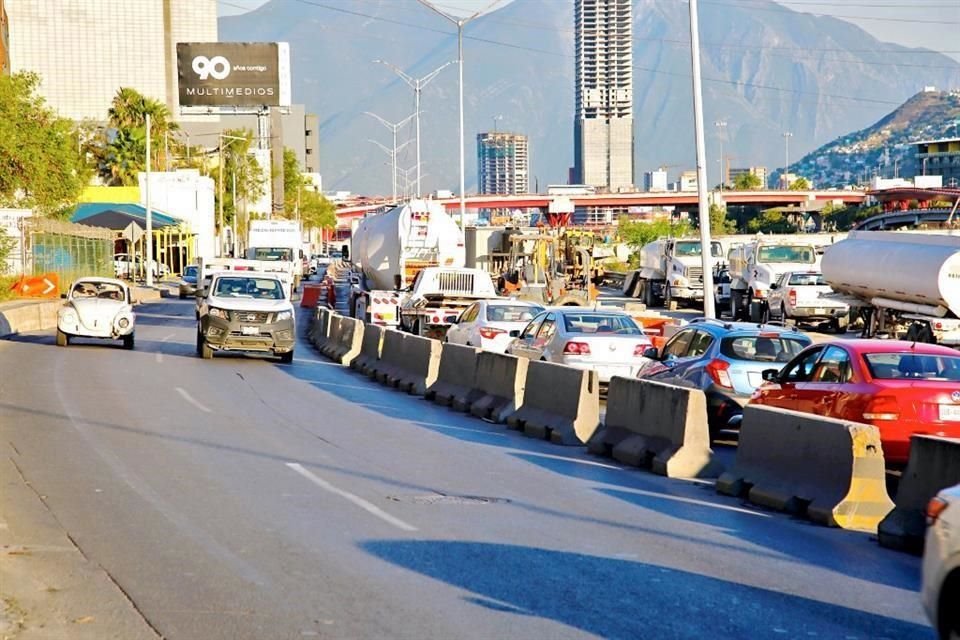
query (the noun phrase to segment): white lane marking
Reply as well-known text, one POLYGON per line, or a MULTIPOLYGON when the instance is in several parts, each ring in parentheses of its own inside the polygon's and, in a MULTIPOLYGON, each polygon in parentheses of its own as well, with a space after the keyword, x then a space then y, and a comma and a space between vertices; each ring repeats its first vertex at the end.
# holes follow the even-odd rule
POLYGON ((358 506, 371 514, 404 531, 415 532, 417 528, 387 513, 375 505, 358 496, 338 488, 314 474, 298 463, 285 463, 289 468, 306 478, 319 487, 329 492, 339 496, 358 506))
POLYGON ((700 500, 643 490, 626 488, 622 490, 626 493, 641 495, 667 500, 707 507, 766 518, 774 517, 772 515, 757 511, 746 509, 700 500))
POLYGON ((313 380, 301 379, 304 381, 314 385, 335 387, 368 391, 371 388, 368 386, 352 385, 346 384, 329 382, 320 380, 313 380))
POLYGON ((207 413, 212 413, 211 409, 210 409, 192 397, 187 391, 180 387, 176 387, 176 391, 183 397, 183 399, 201 411, 207 413))
POLYGON ((341 367, 342 365, 338 363, 330 361, 326 361, 313 359, 299 358, 295 357, 294 360, 295 363, 304 364, 310 364, 341 367))
MULTIPOLYGON (((155 355, 156 363, 163 363, 163 354, 158 351, 155 355)), ((175 334, 169 334, 169 335, 161 339, 161 342, 164 343, 175 337, 175 334)))
POLYGON ((624 470, 624 467, 588 460, 578 459, 565 456, 551 454, 547 454, 536 451, 513 449, 508 452, 533 456, 540 458, 548 458, 578 464, 616 470, 624 470))

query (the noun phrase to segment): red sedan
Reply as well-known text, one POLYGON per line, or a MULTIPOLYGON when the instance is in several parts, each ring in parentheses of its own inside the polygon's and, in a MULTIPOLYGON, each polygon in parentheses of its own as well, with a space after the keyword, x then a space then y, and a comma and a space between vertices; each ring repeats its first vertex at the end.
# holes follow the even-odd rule
POLYGON ((871 424, 879 428, 886 462, 905 465, 908 457, 910 435, 929 434, 960 438, 960 352, 941 346, 904 341, 882 340, 842 340, 812 345, 801 352, 780 371, 768 370, 763 373, 766 383, 752 395, 752 403, 871 424))

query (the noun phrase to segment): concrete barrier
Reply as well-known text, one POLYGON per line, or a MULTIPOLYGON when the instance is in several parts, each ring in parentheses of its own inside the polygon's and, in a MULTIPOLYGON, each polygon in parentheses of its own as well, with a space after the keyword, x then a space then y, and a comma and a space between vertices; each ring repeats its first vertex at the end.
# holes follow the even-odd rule
POLYGON ((331 324, 329 340, 322 352, 333 360, 348 367, 359 354, 361 349, 364 330, 364 323, 360 320, 338 315, 333 317, 331 324))
POLYGON ((940 490, 960 483, 960 439, 954 439, 922 435, 911 436, 908 464, 901 477, 896 495, 895 508, 880 523, 878 529, 879 544, 886 547, 920 554, 923 550, 926 527, 925 512, 927 504, 940 490))
POLYGON ((380 358, 381 346, 383 341, 384 329, 380 326, 369 324, 365 324, 364 329, 360 352, 356 358, 351 362, 350 367, 366 375, 370 375, 375 368, 380 358))
POLYGON ((602 455, 609 455, 626 464, 650 468, 655 473, 669 477, 690 478, 716 477, 724 469, 712 450, 707 419, 707 406, 705 394, 700 390, 643 380, 614 377, 609 385, 605 423, 593 436, 587 444, 590 452, 602 455))
POLYGON ((876 533, 878 524, 894 506, 886 491, 885 466, 878 429, 874 426, 791 411, 751 405, 746 406, 744 412, 735 464, 732 469, 720 477, 716 488, 722 493, 738 497, 746 495, 749 501, 771 508, 804 516, 821 524, 876 533))
POLYGON ((333 314, 330 310, 323 308, 317 308, 312 314, 308 334, 309 341, 322 353, 323 349, 326 345, 329 339, 329 330, 333 314))
POLYGON ((342 335, 340 320, 343 318, 339 314, 333 313, 329 317, 327 328, 327 338, 324 344, 319 347, 322 354, 331 359, 337 359, 336 354, 342 335))
POLYGON ((406 335, 403 341, 402 348, 402 366, 397 377, 397 388, 412 394, 422 396, 430 386, 436 381, 441 355, 442 344, 437 340, 411 335, 406 335))
POLYGON ((57 313, 63 303, 61 299, 42 301, 14 301, 0 305, 0 337, 35 331, 47 330, 56 328, 57 322, 57 313))
POLYGON ((383 334, 383 339, 380 358, 373 370, 367 374, 379 382, 388 386, 395 386, 402 371, 404 354, 403 347, 403 341, 409 335, 393 329, 384 329, 383 334))
POLYGON ((484 394, 476 386, 478 359, 481 349, 455 344, 445 343, 443 346, 436 381, 426 390, 425 398, 443 406, 449 406, 461 411, 467 411, 470 405, 484 394))
POLYGON ((523 431, 530 436, 549 440, 557 444, 580 445, 589 441, 599 426, 599 383, 596 371, 590 371, 548 362, 530 361, 527 368, 522 407, 506 419, 508 427, 523 431))
POLYGON ((484 351, 478 355, 476 389, 480 396, 470 404, 469 410, 472 415, 496 422, 501 423, 523 406, 524 398, 524 387, 528 363, 527 359, 508 355, 484 351))

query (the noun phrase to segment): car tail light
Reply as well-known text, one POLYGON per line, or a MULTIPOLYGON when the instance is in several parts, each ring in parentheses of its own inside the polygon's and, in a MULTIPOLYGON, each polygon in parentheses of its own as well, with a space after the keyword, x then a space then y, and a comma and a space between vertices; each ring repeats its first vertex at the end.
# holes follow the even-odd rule
POLYGON ((932 498, 928 503, 925 512, 927 525, 930 526, 934 524, 942 513, 947 508, 949 503, 944 499, 937 496, 932 498))
POLYGON ((791 289, 788 294, 788 301, 791 306, 796 306, 797 300, 797 293, 795 289, 791 289))
POLYGON ((753 295, 754 298, 759 299, 763 299, 767 297, 766 295, 766 291, 757 289, 759 290, 754 290, 753 295))
POLYGON ((733 388, 732 382, 728 370, 730 365, 726 361, 718 359, 714 359, 706 365, 706 370, 708 374, 715 383, 723 387, 731 389, 733 388))
POLYGON ((894 421, 899 419, 900 415, 900 407, 895 397, 891 396, 876 396, 870 400, 862 415, 865 420, 884 421, 894 421))
POLYGON ((432 322, 435 324, 439 324, 440 322, 440 317, 438 316, 433 316, 432 318, 432 322))
POLYGON ((506 331, 501 329, 492 328, 484 327, 485 328, 480 328, 479 332, 482 338, 489 339, 493 339, 497 336, 506 333, 506 331))
POLYGON ((569 355, 589 355, 591 352, 589 344, 582 342, 570 341, 565 344, 563 351, 564 354, 569 355))
POLYGON ((652 346, 650 343, 638 343, 635 347, 633 355, 637 357, 643 356, 644 352, 652 346))

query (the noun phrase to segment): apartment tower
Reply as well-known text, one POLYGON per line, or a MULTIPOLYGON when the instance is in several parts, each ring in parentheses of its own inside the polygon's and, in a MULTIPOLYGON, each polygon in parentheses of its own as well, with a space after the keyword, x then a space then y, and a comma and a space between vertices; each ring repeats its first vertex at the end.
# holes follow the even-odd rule
POLYGON ((632 0, 575 0, 575 69, 574 181, 612 192, 633 190, 634 170, 632 52, 632 0))
POLYGON ((527 135, 503 132, 487 132, 477 134, 478 170, 478 193, 483 194, 520 194, 529 192, 529 149, 527 135))

